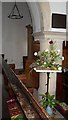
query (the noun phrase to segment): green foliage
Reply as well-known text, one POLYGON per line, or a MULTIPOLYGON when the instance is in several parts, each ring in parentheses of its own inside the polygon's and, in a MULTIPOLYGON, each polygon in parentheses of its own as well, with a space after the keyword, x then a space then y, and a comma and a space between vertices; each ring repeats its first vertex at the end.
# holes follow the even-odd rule
POLYGON ((55 96, 54 95, 50 95, 49 93, 47 94, 43 94, 39 95, 43 97, 42 98, 40 101, 41 105, 42 103, 43 108, 46 108, 48 105, 52 108, 57 105, 56 104, 56 103, 60 103, 55 99, 55 96))
POLYGON ((35 67, 48 68, 55 70, 56 70, 60 69, 58 68, 62 66, 60 65, 59 64, 59 63, 62 58, 60 56, 59 52, 56 50, 49 50, 47 49, 41 52, 40 50, 37 54, 38 59, 33 63, 32 63, 30 67, 32 68, 35 67))
POLYGON ((55 45, 54 47, 54 44, 52 40, 48 43, 50 44, 49 49, 43 50, 44 51, 35 52, 34 55, 37 56, 38 59, 33 63, 30 65, 30 68, 42 69, 53 70, 61 70, 62 68, 60 64, 61 60, 64 60, 64 56, 63 58, 60 54, 60 50, 57 50, 55 45))
POLYGON ((12 117, 11 116, 11 120, 24 120, 24 116, 21 114, 17 114, 19 115, 16 115, 12 117))

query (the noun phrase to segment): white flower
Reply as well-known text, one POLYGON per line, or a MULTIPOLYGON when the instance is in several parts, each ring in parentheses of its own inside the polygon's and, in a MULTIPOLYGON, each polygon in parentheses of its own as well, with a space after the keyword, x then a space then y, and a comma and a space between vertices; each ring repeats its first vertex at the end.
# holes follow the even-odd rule
POLYGON ((35 51, 34 56, 37 56, 37 52, 36 53, 35 51))
POLYGON ((46 49, 45 51, 48 52, 50 50, 46 49))
POLYGON ((58 70, 61 70, 63 68, 59 67, 58 70))
POLYGON ((46 64, 46 62, 43 63, 46 64))
POLYGON ((64 57, 62 55, 62 60, 64 60, 64 57))
POLYGON ((58 53, 60 53, 60 50, 57 50, 58 53))

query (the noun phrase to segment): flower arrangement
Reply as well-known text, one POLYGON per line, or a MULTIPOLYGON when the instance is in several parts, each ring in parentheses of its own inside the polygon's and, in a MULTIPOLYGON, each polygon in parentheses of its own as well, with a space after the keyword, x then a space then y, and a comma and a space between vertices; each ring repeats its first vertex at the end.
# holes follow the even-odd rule
POLYGON ((56 106, 57 105, 55 104, 60 102, 56 100, 54 95, 50 95, 48 92, 48 94, 47 93, 39 95, 43 97, 42 98, 40 101, 41 105, 42 103, 43 108, 46 108, 48 105, 52 108, 56 106))
POLYGON ((36 52, 33 54, 39 58, 35 61, 35 62, 30 65, 31 68, 42 69, 48 69, 57 70, 61 70, 61 65, 59 63, 60 60, 64 60, 64 57, 61 57, 60 52, 60 50, 58 50, 54 49, 54 44, 52 40, 48 43, 50 44, 50 49, 47 49, 41 52, 40 50, 38 53, 36 52))
POLYGON ((43 97, 42 98, 40 101, 41 104, 45 110, 46 110, 49 115, 52 115, 53 114, 53 110, 57 103, 58 104, 60 102, 56 100, 54 95, 50 95, 48 92, 48 94, 46 93, 44 94, 39 95, 43 97))

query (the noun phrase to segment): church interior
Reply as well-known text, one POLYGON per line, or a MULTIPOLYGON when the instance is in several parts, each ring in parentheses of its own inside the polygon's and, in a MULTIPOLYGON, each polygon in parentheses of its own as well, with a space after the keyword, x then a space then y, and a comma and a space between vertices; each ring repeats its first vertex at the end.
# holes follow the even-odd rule
MULTIPOLYGON (((49 2, 49 0, 45 0, 45 2, 29 2, 26 0, 26 2, 18 1, 14 1, 10 2, 4 0, 4 1, 0 2, 0 27, 1 29, 0 34, 1 32, 0 39, 0 86, 2 93, 2 98, 1 102, 2 108, 0 109, 0 113, 2 113, 1 117, 0 115, 1 120, 33 120, 31 119, 38 120, 51 120, 56 119, 56 120, 60 119, 67 120, 68 118, 68 50, 67 29, 67 23, 68 25, 67 18, 67 8, 68 2, 49 2), (39 51, 50 50, 49 41, 55 43, 55 47, 59 52, 60 50, 60 55, 63 56, 63 62, 61 59, 60 64, 62 68, 61 71, 53 69, 54 70, 47 68, 49 69, 43 70, 39 70, 38 72, 31 68, 30 65, 38 59, 37 55, 36 55, 39 51), (55 96, 55 99, 61 103, 65 104, 66 108, 65 109, 58 103, 54 109, 53 110, 53 114, 51 115, 50 116, 40 103, 41 97, 39 95, 47 93, 48 93, 55 96)), ((46 99, 47 103, 48 99, 46 99)))

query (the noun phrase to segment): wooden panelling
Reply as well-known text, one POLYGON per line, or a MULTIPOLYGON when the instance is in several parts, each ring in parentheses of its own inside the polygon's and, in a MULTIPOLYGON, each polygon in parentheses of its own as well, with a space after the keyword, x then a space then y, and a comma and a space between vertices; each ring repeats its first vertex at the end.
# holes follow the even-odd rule
POLYGON ((57 100, 62 101, 63 95, 62 96, 63 92, 62 82, 63 80, 63 74, 61 73, 57 73, 57 77, 56 90, 56 99, 59 99, 57 100))
POLYGON ((30 68, 30 64, 34 61, 32 60, 28 60, 26 61, 25 72, 27 81, 27 85, 28 87, 37 88, 38 90, 39 84, 39 73, 37 73, 33 70, 30 68))

